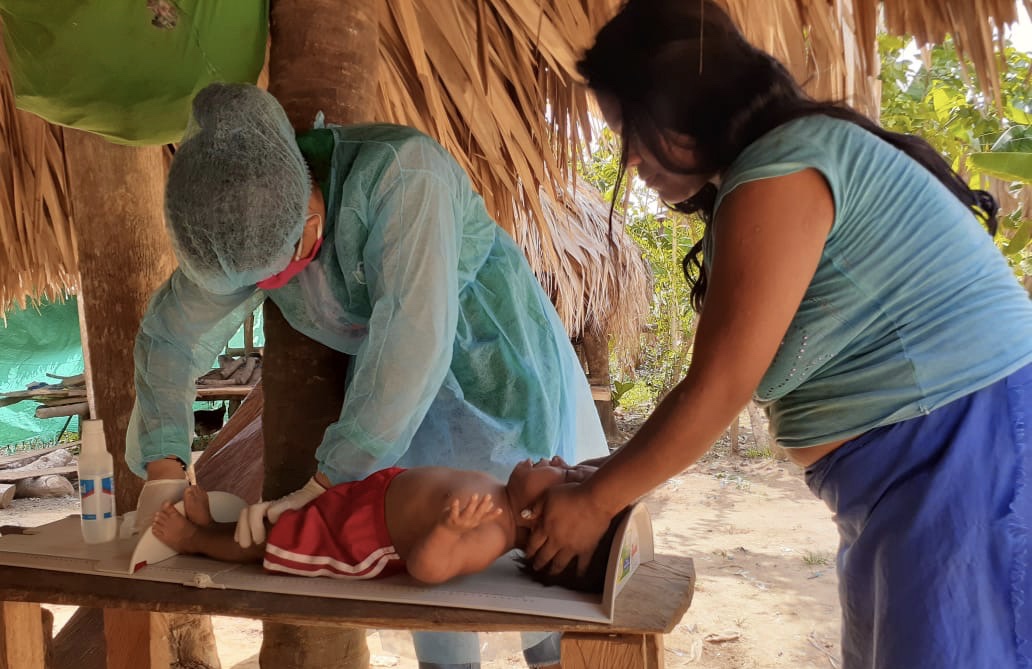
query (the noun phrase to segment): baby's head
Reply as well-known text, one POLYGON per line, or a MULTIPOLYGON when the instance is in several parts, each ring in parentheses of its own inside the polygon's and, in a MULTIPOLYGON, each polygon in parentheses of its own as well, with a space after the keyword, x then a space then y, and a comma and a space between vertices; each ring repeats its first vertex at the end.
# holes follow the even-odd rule
POLYGON ((599 541, 590 559, 587 569, 583 575, 578 575, 576 561, 570 563, 561 573, 549 574, 550 564, 539 570, 535 570, 525 555, 517 558, 521 571, 531 576, 534 580, 547 586, 557 585, 581 592, 600 593, 604 590, 610 552, 618 527, 628 514, 631 507, 626 507, 612 519, 608 528, 599 541))
MULTIPOLYGON (((572 467, 562 462, 559 458, 543 459, 533 462, 528 459, 518 463, 513 469, 506 484, 507 493, 514 513, 519 514, 521 510, 528 508, 548 489, 566 483, 579 482, 585 479, 585 470, 594 468, 572 467)), ((528 521, 524 524, 528 527, 533 523, 528 521)))

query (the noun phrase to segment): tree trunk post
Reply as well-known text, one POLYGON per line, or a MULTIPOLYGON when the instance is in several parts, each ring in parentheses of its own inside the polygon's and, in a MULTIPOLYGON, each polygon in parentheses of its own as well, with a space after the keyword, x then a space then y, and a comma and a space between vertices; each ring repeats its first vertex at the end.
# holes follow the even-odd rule
MULTIPOLYGON (((143 481, 129 471, 125 461, 125 436, 135 397, 133 353, 136 334, 152 293, 168 278, 177 264, 164 227, 163 212, 165 165, 161 147, 130 147, 111 143, 94 134, 75 130, 64 130, 65 152, 80 277, 78 301, 90 417, 103 420, 107 448, 113 454, 116 504, 119 513, 134 509, 143 481)), ((160 614, 125 612, 110 617, 108 633, 112 639, 124 639, 129 631, 154 629, 151 618, 160 614)), ((174 618, 186 618, 198 637, 211 636, 210 617, 178 615, 174 618)), ((172 617, 160 625, 175 624, 172 617)))
POLYGON ((151 294, 169 277, 176 263, 163 223, 164 161, 160 147, 137 148, 113 144, 96 135, 78 130, 64 130, 65 150, 80 276, 78 302, 90 417, 103 420, 107 445, 114 458, 116 502, 120 514, 134 508, 142 483, 125 465, 125 436, 135 396, 133 354, 136 334, 151 294))
POLYGON ((607 438, 612 438, 617 435, 617 428, 614 413, 614 408, 610 389, 611 381, 609 365, 609 350, 607 333, 596 333, 590 328, 586 328, 582 338, 582 346, 588 374, 588 381, 591 387, 594 402, 607 438))
MULTIPOLYGON (((319 110, 330 123, 345 124, 372 120, 378 68, 378 20, 382 0, 274 0, 271 7, 270 26, 269 91, 280 101, 296 129, 310 128, 319 110)), ((343 399, 348 357, 319 344, 292 329, 272 302, 266 301, 264 326, 266 341, 263 365, 265 466, 264 499, 273 499, 298 489, 316 471, 315 452, 328 425, 337 420, 343 399)), ((369 658, 364 631, 264 623, 261 666, 343 669, 367 667, 369 658)))

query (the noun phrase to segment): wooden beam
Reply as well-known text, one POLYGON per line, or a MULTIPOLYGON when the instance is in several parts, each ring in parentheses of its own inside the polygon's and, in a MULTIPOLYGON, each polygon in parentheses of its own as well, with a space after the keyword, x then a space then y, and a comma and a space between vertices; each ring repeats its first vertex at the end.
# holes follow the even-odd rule
POLYGON ((46 640, 44 636, 42 612, 39 604, 18 602, 0 602, 0 669, 45 669, 45 646, 46 640))
POLYGON ((663 636, 656 634, 639 635, 629 634, 598 634, 568 633, 562 637, 562 669, 597 669, 603 667, 626 669, 664 669, 663 643, 663 636))
POLYGON ((104 634, 107 650, 107 669, 166 669, 171 666, 172 660, 170 649, 168 624, 165 616, 161 614, 109 608, 104 610, 104 634))
POLYGON ((613 622, 608 624, 490 611, 357 600, 345 600, 255 591, 184 587, 180 584, 133 580, 131 589, 125 579, 97 574, 82 574, 3 566, 0 570, 0 600, 29 601, 80 606, 218 615, 265 619, 285 623, 370 629, 500 631, 552 631, 643 635, 668 633, 678 624, 690 605, 695 577, 692 559, 682 556, 658 555, 655 561, 641 565, 619 596, 613 622))
POLYGON ((35 417, 42 419, 75 415, 86 417, 89 415, 90 409, 88 402, 77 402, 57 405, 41 406, 35 410, 35 417))
POLYGON ((76 441, 56 446, 22 452, 6 456, 0 456, 0 467, 15 467, 27 464, 38 459, 44 455, 66 448, 79 446, 80 442, 76 441))
POLYGON ((44 469, 28 470, 19 469, 15 470, 0 470, 0 483, 9 483, 21 480, 51 475, 64 475, 76 473, 77 467, 73 465, 67 465, 65 466, 53 467, 44 469))
POLYGON ((198 387, 196 398, 203 401, 215 400, 245 399, 255 387, 253 386, 228 386, 198 387))
POLYGON ((14 484, 0 483, 0 509, 7 508, 11 503, 13 501, 16 490, 16 486, 14 484))

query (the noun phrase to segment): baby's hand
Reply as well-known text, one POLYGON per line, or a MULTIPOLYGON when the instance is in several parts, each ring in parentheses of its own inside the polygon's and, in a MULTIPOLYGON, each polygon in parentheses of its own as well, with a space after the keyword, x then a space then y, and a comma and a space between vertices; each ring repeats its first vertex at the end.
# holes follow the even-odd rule
POLYGON ((476 528, 483 523, 500 515, 502 510, 494 505, 491 495, 486 495, 482 498, 477 494, 473 494, 466 503, 462 504, 458 498, 453 498, 445 509, 440 524, 446 529, 460 533, 476 528))

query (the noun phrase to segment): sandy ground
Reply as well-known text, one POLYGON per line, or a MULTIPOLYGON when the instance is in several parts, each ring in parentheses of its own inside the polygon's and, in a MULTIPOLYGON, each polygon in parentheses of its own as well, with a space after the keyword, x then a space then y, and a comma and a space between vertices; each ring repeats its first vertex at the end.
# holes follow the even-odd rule
MULTIPOLYGON (((688 554, 695 560, 698 582, 692 607, 665 641, 667 669, 765 669, 769 668, 822 669, 838 667, 838 610, 834 557, 837 540, 828 509, 807 490, 798 467, 765 457, 733 457, 727 455, 725 443, 688 471, 666 483, 645 500, 653 516, 657 552, 688 554)), ((256 669, 262 629, 258 621, 219 617, 213 619, 223 669, 256 669)), ((78 511, 75 497, 44 500, 16 500, 12 507, 0 511, 0 524, 39 525, 78 511)), ((417 668, 407 633, 373 633, 369 637, 373 667, 417 668)), ((522 667, 517 635, 484 635, 484 669, 522 667)), ((58 627, 71 615, 72 607, 52 607, 58 627)))

